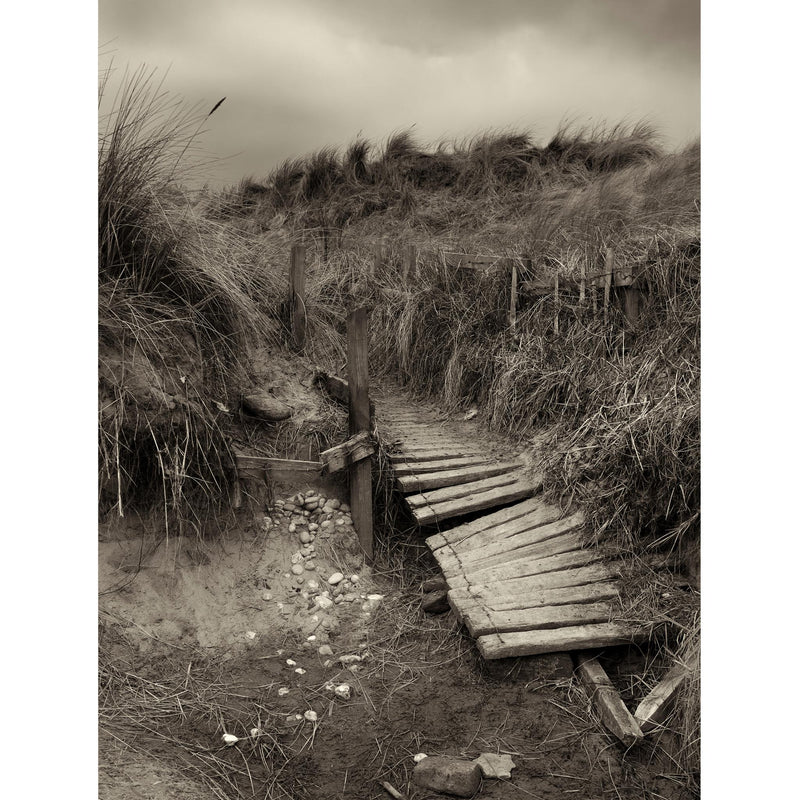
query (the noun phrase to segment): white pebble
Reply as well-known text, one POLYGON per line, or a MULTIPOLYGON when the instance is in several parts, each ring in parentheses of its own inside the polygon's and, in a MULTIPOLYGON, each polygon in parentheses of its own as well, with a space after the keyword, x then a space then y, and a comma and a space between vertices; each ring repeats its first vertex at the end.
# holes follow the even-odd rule
POLYGON ((305 674, 306 672, 306 670, 302 668, 299 667, 294 670, 296 674, 301 675, 305 674))
POLYGON ((344 579, 344 575, 340 572, 334 572, 328 579, 328 583, 331 585, 335 585, 339 583, 344 579))
POLYGON ((335 687, 334 692, 336 696, 342 699, 350 699, 351 693, 351 688, 348 684, 344 683, 335 687))
POLYGON ((225 733, 222 738, 225 745, 230 747, 236 744, 239 740, 239 738, 233 735, 225 733))
POLYGON ((292 666, 296 666, 296 664, 297 662, 292 659, 287 659, 286 662, 287 665, 291 667, 292 666))
POLYGON ((282 687, 278 689, 278 696, 285 696, 289 694, 290 693, 290 689, 285 687, 282 687))
POLYGON ((245 633, 245 638, 249 640, 251 640, 255 639, 257 635, 255 631, 250 630, 245 633))
POLYGON ((307 710, 304 714, 305 719, 310 722, 315 722, 318 720, 318 716, 316 712, 312 710, 307 710))
POLYGON ((319 647, 318 652, 320 656, 329 656, 333 655, 333 651, 330 645, 324 644, 319 647))
POLYGON ((414 755, 413 759, 415 763, 418 763, 424 759, 428 757, 427 754, 423 753, 418 753, 414 755))

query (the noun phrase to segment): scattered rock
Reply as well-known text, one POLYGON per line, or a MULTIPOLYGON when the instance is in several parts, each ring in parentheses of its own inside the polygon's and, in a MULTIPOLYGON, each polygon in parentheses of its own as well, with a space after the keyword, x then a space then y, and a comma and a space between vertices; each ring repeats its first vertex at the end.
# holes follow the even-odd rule
POLYGON ((330 609, 334 605, 333 601, 328 597, 321 595, 316 599, 316 604, 320 609, 325 610, 330 609))
POLYGON ((447 582, 443 576, 439 576, 429 579, 423 582, 421 590, 425 593, 443 591, 447 591, 449 588, 447 582))
POLYGON ((424 759, 428 757, 427 754, 421 752, 414 755, 413 759, 415 763, 418 763, 424 759))
POLYGON ((278 421, 286 419, 291 416, 291 409, 287 405, 276 398, 265 392, 259 392, 243 396, 241 403, 243 410, 253 416, 269 421, 278 421))
POLYGON ((426 613, 433 614, 439 614, 447 612, 450 608, 447 596, 448 591, 439 591, 431 592, 425 595, 422 601, 422 608, 426 613))
POLYGON ((347 700, 350 699, 351 693, 351 688, 348 684, 344 683, 335 687, 334 690, 335 695, 341 699, 347 700))
POLYGON ((294 563, 291 568, 291 571, 293 574, 298 576, 304 574, 305 566, 301 563, 294 563))
POLYGON ((310 544, 314 538, 312 534, 307 530, 302 530, 299 536, 299 541, 304 544, 310 544))
POLYGON ((489 753, 482 753, 474 762, 480 769, 484 778, 509 780, 511 777, 511 772, 516 766, 510 756, 504 754, 500 755, 489 753))
POLYGON ((239 738, 231 734, 225 733, 222 738, 225 745, 230 747, 236 744, 239 740, 239 738))
POLYGON ((330 645, 324 644, 319 647, 318 652, 319 656, 333 656, 333 651, 330 645))
POLYGON ((308 721, 312 722, 316 722, 318 720, 318 716, 316 712, 312 710, 307 710, 304 714, 304 718, 308 721))
POLYGON ((250 630, 245 633, 245 638, 249 640, 253 640, 257 637, 255 636, 257 635, 255 631, 250 630))
POLYGON ((334 572, 328 579, 328 583, 333 586, 339 583, 344 579, 344 575, 340 572, 334 572))
POLYGON ((419 787, 462 797, 470 797, 476 793, 480 786, 481 778, 481 771, 477 763, 445 756, 430 756, 419 761, 414 769, 412 781, 419 787))
POLYGON ((344 666, 347 666, 361 661, 362 660, 361 656, 353 654, 347 654, 339 657, 338 661, 344 666))
POLYGON ((282 687, 278 689, 278 696, 285 696, 289 694, 290 693, 290 689, 285 687, 282 687))

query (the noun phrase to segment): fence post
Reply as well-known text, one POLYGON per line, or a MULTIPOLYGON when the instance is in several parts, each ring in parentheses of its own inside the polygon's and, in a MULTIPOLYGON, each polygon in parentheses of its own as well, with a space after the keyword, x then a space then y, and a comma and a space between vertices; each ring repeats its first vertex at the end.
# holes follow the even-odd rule
POLYGON ((510 308, 509 313, 509 320, 512 336, 516 337, 517 300, 518 288, 518 280, 517 267, 516 263, 512 263, 511 270, 510 308))
POLYGON ((554 332, 557 336, 559 332, 559 311, 560 309, 559 304, 560 300, 559 295, 559 276, 557 272, 554 279, 554 301, 555 305, 554 328, 554 332))
POLYGON ((605 326, 608 322, 608 311, 614 266, 614 255, 612 249, 608 248, 606 252, 604 275, 604 297, 603 320, 605 326))
POLYGON ((405 287, 408 283, 409 277, 413 268, 414 276, 416 278, 416 247, 412 244, 407 244, 403 250, 402 273, 402 282, 405 287))
POLYGON ((634 278, 632 270, 626 267, 617 270, 614 276, 615 280, 615 285, 622 288, 623 309, 628 325, 631 329, 635 328, 639 313, 640 290, 634 286, 634 278))
MULTIPOLYGON (((369 431, 370 423, 369 394, 367 308, 361 307, 349 313, 347 319, 347 366, 349 389, 349 434, 352 436, 363 431, 369 431)), ((360 544, 367 558, 371 560, 373 555, 373 527, 371 459, 367 458, 349 466, 350 492, 350 504, 353 523, 358 535, 360 544)))
POLYGON ((585 260, 581 262, 581 274, 579 290, 579 304, 582 308, 584 306, 586 297, 586 264, 585 260))
POLYGON ((293 342, 295 349, 300 350, 304 347, 306 335, 305 275, 305 265, 306 247, 300 243, 291 246, 289 281, 290 303, 290 317, 293 342))

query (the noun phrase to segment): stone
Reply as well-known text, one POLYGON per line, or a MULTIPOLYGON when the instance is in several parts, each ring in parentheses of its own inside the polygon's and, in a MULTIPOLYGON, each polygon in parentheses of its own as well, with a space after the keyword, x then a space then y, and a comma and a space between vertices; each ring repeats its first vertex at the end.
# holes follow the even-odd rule
POLYGON ((490 753, 482 753, 474 762, 480 768, 484 778, 507 780, 511 778, 511 772, 516 766, 510 756, 505 754, 501 755, 490 753))
POLYGON ((333 586, 339 583, 344 579, 344 575, 340 572, 334 572, 328 579, 328 583, 333 586))
POLYGON ((333 509, 339 509, 342 505, 342 503, 337 499, 334 498, 327 501, 326 505, 330 505, 333 509))
POLYGON ((316 569, 316 564, 314 561, 310 560, 304 564, 306 570, 311 571, 315 571, 316 569))
POLYGON ((293 563, 291 568, 291 572, 297 576, 304 574, 305 566, 301 563, 293 563))
POLYGON ((295 533, 297 528, 295 523, 293 522, 288 526, 288 531, 290 534, 295 533))
POLYGON ((340 503, 338 507, 341 511, 346 513, 350 511, 350 506, 346 503, 340 503))
POLYGON ((291 410, 289 406, 266 392, 256 392, 242 397, 241 405, 243 410, 252 416, 268 421, 279 421, 287 419, 291 416, 291 410))
POLYGON ((323 596, 319 596, 316 600, 316 604, 320 609, 325 610, 330 609, 334 604, 333 600, 328 597, 323 596))
POLYGON ((319 656, 333 656, 333 651, 330 645, 324 644, 319 647, 318 652, 319 656))
POLYGON ((353 654, 347 654, 339 657, 338 661, 344 666, 347 666, 356 663, 360 662, 362 660, 361 656, 353 654))
POLYGON ((423 582, 422 587, 422 591, 425 593, 443 591, 447 591, 449 587, 447 582, 443 576, 436 576, 438 577, 430 578, 423 582))
POLYGON ((360 576, 357 574, 353 574, 349 576, 349 580, 351 584, 356 584, 360 580, 360 576))
POLYGON ((425 595, 422 601, 422 609, 429 614, 439 614, 444 613, 450 610, 449 602, 447 597, 448 591, 437 591, 431 592, 425 595))
POLYGON ((339 685, 334 688, 334 694, 341 699, 347 700, 350 699, 351 693, 351 688, 348 683, 344 683, 339 685))
POLYGON ((422 788, 462 797, 471 797, 478 791, 481 781, 481 769, 476 763, 446 756, 429 756, 420 761, 414 768, 412 782, 422 788))
POLYGON ((308 530, 309 532, 313 532, 319 529, 319 525, 316 523, 310 523, 308 526, 308 530))

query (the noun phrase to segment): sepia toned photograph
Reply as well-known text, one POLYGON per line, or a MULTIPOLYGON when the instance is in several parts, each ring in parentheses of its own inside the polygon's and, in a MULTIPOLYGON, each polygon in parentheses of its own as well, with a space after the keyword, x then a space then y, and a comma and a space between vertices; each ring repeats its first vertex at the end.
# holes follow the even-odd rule
POLYGON ((700 591, 701 377, 701 0, 99 0, 97 42, 98 676, 97 781, 102 800, 428 800, 457 797, 485 800, 692 800, 701 796, 700 591))

